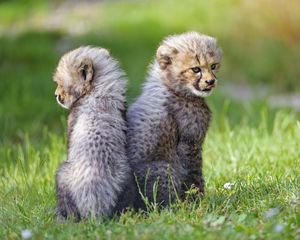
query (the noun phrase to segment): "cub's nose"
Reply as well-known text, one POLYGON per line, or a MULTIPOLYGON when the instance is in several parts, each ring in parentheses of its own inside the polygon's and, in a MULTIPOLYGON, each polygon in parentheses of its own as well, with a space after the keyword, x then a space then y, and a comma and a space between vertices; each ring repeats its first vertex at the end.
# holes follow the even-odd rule
POLYGON ((209 85, 213 85, 215 83, 215 79, 211 79, 213 80, 206 80, 205 82, 209 85))

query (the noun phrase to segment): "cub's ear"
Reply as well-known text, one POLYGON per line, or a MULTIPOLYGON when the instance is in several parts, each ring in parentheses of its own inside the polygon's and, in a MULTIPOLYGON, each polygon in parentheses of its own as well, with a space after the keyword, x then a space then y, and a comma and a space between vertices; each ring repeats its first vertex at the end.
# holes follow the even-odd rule
POLYGON ((100 52, 100 54, 105 55, 103 56, 109 57, 110 55, 110 54, 109 50, 108 50, 104 48, 99 48, 100 52))
POLYGON ((81 62, 78 70, 79 74, 80 77, 82 81, 86 81, 88 82, 92 80, 93 78, 93 64, 91 59, 89 58, 83 58, 81 62))
POLYGON ((170 65, 172 62, 172 57, 178 53, 178 50, 174 48, 165 45, 161 45, 158 49, 156 54, 156 58, 158 62, 161 69, 166 69, 168 65, 170 65))

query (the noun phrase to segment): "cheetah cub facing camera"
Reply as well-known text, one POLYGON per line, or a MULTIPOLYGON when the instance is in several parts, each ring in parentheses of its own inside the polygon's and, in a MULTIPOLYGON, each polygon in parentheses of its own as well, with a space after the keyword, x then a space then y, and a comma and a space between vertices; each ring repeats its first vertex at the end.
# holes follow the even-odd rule
MULTIPOLYGON (((214 38, 193 32, 168 37, 162 42, 157 51, 156 58, 150 67, 149 73, 141 95, 129 109, 127 115, 128 128, 127 139, 129 160, 138 181, 140 190, 151 202, 155 201, 163 206, 167 205, 178 197, 183 199, 186 191, 192 186, 197 187, 200 193, 204 194, 204 182, 202 174, 202 146, 209 124, 211 117, 210 109, 205 102, 204 97, 210 95, 217 82, 216 75, 219 68, 222 54, 214 38), (154 199, 153 186, 157 181, 157 188, 156 199, 154 199)), ((135 203, 135 207, 146 208, 140 196, 135 203)))
POLYGON ((126 125, 124 117, 125 111, 125 93, 126 83, 125 74, 118 66, 117 61, 112 58, 107 50, 102 48, 81 47, 64 55, 60 60, 53 80, 58 84, 55 93, 58 102, 61 106, 70 109, 68 120, 68 149, 67 160, 59 167, 56 177, 57 207, 59 217, 66 218, 72 217, 78 220, 89 217, 110 216, 116 212, 128 206, 134 196, 132 188, 131 170, 125 154, 126 135, 126 125))

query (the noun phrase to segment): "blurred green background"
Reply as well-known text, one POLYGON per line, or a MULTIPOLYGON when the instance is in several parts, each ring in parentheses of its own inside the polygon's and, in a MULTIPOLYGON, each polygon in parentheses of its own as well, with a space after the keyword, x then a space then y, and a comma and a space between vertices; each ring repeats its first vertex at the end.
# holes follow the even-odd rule
POLYGON ((0 77, 0 131, 1 142, 19 142, 27 135, 38 142, 42 130, 46 128, 52 131, 63 134, 66 112, 57 105, 54 98, 55 85, 52 81, 52 75, 60 57, 64 52, 82 45, 97 45, 110 49, 112 55, 119 59, 129 78, 128 93, 129 104, 136 97, 146 74, 148 64, 152 60, 159 42, 167 35, 191 30, 195 30, 216 37, 224 52, 224 58, 219 77, 219 87, 208 100, 215 114, 214 122, 224 121, 218 118, 218 113, 225 111, 232 125, 243 120, 255 125, 259 121, 257 117, 259 111, 264 108, 272 115, 276 109, 283 107, 296 111, 300 109, 299 85, 300 71, 300 1, 268 0, 255 1, 239 0, 222 0, 200 1, 196 0, 174 1, 168 0, 96 1, 65 1, 1 0, 0 5, 0 77))

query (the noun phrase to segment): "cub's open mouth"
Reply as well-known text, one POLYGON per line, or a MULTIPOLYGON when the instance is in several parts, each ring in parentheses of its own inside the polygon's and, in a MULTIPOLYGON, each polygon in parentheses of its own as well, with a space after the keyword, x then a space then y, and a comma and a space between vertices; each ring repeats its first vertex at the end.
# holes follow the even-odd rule
POLYGON ((201 91, 208 92, 212 90, 212 88, 206 88, 208 89, 204 89, 201 91))
POLYGON ((216 85, 212 85, 208 87, 207 87, 201 91, 207 92, 211 91, 215 86, 216 85))

